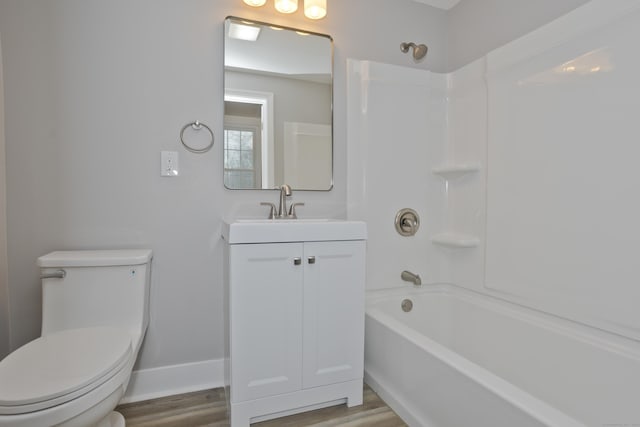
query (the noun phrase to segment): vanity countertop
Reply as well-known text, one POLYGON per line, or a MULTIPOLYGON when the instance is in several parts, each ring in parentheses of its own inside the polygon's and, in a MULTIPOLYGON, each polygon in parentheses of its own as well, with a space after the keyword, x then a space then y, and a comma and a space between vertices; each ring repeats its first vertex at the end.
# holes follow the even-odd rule
POLYGON ((366 222, 330 219, 295 219, 291 220, 283 219, 274 220, 264 219, 239 219, 232 221, 225 221, 223 225, 222 236, 225 241, 230 244, 267 243, 313 241, 366 240, 367 236, 366 222))

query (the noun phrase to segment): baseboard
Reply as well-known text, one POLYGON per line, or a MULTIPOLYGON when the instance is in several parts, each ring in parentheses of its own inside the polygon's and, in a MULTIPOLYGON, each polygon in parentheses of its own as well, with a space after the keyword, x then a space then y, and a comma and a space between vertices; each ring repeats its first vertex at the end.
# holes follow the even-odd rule
POLYGON ((120 403, 128 403, 152 399, 224 386, 224 359, 217 359, 198 362, 138 370, 133 372, 126 392, 120 403))

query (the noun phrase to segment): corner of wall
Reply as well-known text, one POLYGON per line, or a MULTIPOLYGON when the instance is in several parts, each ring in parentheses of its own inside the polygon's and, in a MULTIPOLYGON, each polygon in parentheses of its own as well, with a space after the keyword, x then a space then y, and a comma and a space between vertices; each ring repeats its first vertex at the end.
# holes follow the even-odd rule
POLYGON ((7 226, 6 217, 6 174, 4 118, 4 94, 2 66, 2 46, 0 41, 0 172, 0 212, 0 359, 10 352, 9 308, 7 250, 6 237, 6 230, 7 226))

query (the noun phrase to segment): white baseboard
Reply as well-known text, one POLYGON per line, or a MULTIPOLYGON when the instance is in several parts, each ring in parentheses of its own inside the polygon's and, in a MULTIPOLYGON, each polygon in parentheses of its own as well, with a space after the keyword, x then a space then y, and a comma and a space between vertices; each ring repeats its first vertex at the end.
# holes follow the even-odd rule
POLYGON ((128 403, 152 399, 224 386, 224 359, 217 359, 198 362, 138 370, 133 372, 126 392, 120 403, 128 403))

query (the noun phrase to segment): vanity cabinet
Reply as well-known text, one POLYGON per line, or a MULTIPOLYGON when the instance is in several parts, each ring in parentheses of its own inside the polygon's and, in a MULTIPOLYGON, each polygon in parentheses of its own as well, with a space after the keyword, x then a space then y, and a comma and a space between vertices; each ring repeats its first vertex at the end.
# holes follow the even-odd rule
POLYGON ((264 420, 319 407, 346 402, 350 406, 362 404, 362 392, 364 337, 365 240, 348 240, 227 244, 227 273, 229 304, 229 372, 232 427, 249 425, 250 421, 264 420))

